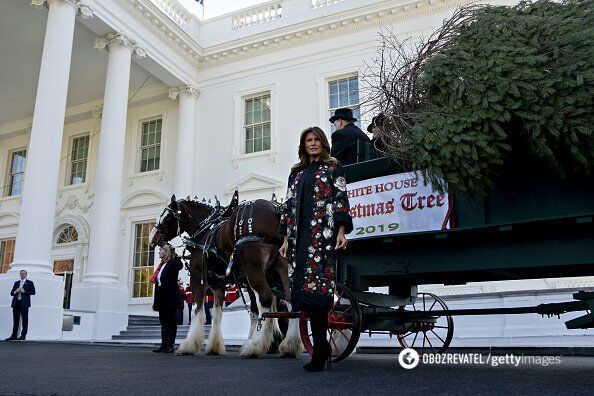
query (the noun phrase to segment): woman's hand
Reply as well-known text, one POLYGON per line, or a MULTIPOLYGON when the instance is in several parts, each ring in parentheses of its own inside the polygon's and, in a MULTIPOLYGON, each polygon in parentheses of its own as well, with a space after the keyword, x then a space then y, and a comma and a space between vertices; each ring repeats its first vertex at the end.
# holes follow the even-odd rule
POLYGON ((279 252, 281 255, 281 256, 286 258, 287 257, 288 243, 288 239, 286 235, 285 234, 283 243, 279 250, 279 252))
POLYGON ((345 250, 347 246, 348 242, 348 241, 345 236, 345 227, 341 225, 339 228, 337 238, 336 247, 335 245, 335 250, 345 250))

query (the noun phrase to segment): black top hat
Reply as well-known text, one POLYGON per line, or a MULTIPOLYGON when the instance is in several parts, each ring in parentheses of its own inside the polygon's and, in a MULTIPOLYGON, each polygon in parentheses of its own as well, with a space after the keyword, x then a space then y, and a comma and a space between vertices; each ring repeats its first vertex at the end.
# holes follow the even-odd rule
POLYGON ((367 132, 372 133, 373 126, 374 127, 382 127, 385 122, 386 122, 386 118, 384 114, 382 113, 381 113, 376 116, 373 117, 371 122, 368 126, 367 128, 367 132))
POLYGON ((357 119, 353 117, 352 109, 348 108, 339 108, 335 110, 335 114, 329 119, 330 123, 332 123, 336 120, 340 119, 345 120, 350 122, 354 122, 358 120, 357 119))

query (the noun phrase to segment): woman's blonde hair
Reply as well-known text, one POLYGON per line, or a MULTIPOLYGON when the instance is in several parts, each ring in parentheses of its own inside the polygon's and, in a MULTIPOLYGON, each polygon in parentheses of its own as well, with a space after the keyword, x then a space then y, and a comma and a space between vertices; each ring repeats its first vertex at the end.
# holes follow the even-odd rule
POLYGON ((338 162, 336 159, 330 156, 330 145, 326 136, 323 130, 316 126, 315 126, 304 129, 301 133, 299 141, 300 141, 298 152, 299 162, 293 165, 291 169, 292 173, 300 170, 306 167, 310 162, 310 157, 306 150, 305 143, 306 138, 309 133, 314 133, 320 140, 322 144, 322 153, 320 159, 323 162, 329 165, 334 165, 338 162))

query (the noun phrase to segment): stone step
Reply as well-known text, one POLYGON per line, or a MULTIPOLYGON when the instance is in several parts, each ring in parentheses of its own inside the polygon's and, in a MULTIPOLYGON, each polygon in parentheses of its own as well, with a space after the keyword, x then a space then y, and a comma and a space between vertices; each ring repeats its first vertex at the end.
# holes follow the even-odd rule
MULTIPOLYGON (((117 335, 112 336, 115 337, 120 337, 120 338, 124 337, 128 338, 141 337, 150 337, 159 338, 161 337, 161 333, 159 330, 158 332, 154 331, 149 331, 151 332, 123 332, 117 335)), ((188 333, 187 329, 186 331, 179 331, 175 334, 177 334, 181 337, 185 337, 188 333)), ((209 331, 204 334, 209 334, 209 331)))
MULTIPOLYGON (((150 326, 128 326, 128 327, 126 331, 149 330, 156 330, 160 331, 161 328, 160 325, 152 325, 150 326)), ((189 325, 178 325, 178 331, 181 329, 189 329, 189 325)), ((211 325, 205 325, 205 329, 208 330, 211 328, 211 325)))

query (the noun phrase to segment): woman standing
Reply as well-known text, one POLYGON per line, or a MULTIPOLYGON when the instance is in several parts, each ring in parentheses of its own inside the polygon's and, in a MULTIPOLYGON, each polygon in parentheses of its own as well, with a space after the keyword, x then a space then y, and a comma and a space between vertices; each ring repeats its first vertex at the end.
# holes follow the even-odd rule
POLYGON ((310 127, 301 133, 298 152, 299 162, 293 166, 289 177, 287 195, 281 219, 280 233, 285 236, 280 252, 290 262, 289 273, 291 284, 291 302, 294 310, 303 310, 309 312, 314 348, 311 361, 303 367, 309 371, 322 371, 326 360, 330 357, 332 350, 326 336, 328 325, 328 312, 332 306, 336 279, 335 251, 345 249, 348 243, 344 235, 351 232, 353 228, 346 188, 346 181, 340 163, 330 155, 330 146, 324 132, 318 127, 310 127))
POLYGON ((173 353, 177 329, 176 314, 180 301, 178 282, 178 275, 182 267, 181 259, 176 255, 172 245, 166 244, 159 248, 159 255, 161 262, 150 280, 155 286, 153 310, 159 312, 159 319, 161 326, 161 346, 152 352, 159 353, 173 353))

